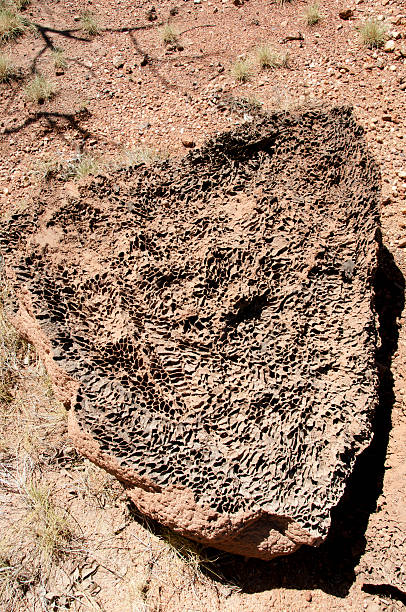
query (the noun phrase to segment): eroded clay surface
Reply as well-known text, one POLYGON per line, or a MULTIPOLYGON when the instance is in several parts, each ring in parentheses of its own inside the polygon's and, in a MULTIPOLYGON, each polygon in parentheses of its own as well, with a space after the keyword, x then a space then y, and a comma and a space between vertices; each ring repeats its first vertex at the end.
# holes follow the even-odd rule
POLYGON ((348 108, 265 116, 230 133, 222 134, 180 162, 165 162, 148 168, 140 166, 100 176, 75 190, 50 188, 34 208, 12 218, 1 230, 1 244, 8 274, 16 290, 15 321, 43 355, 61 397, 72 397, 71 433, 79 450, 123 480, 140 510, 194 539, 234 552, 267 559, 294 551, 302 543, 317 545, 327 536, 331 510, 341 498, 356 457, 371 442, 371 422, 377 401, 376 338, 373 291, 378 229, 379 174, 348 108))

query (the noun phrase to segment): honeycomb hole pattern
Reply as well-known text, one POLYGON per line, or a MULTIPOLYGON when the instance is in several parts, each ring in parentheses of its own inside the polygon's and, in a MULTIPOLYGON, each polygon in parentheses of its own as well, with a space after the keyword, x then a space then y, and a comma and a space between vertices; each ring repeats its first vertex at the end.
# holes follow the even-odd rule
POLYGON ((81 182, 76 195, 59 186, 44 189, 35 206, 3 223, 0 238, 6 272, 15 289, 14 318, 21 330, 47 357, 46 365, 57 387, 71 380, 71 433, 79 450, 126 482, 131 496, 141 510, 187 536, 233 552, 266 558, 294 551, 302 543, 317 545, 327 536, 331 511, 341 497, 357 456, 371 442, 373 414, 377 403, 376 318, 373 306, 373 283, 379 234, 380 175, 348 107, 258 116, 252 123, 219 135, 180 161, 164 161, 148 167, 141 164, 81 182))

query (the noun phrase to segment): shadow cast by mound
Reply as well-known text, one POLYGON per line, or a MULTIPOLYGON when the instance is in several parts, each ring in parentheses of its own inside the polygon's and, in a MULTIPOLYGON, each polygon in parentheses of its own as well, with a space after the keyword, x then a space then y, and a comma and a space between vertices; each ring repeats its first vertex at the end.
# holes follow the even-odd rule
POLYGON ((406 606, 406 594, 396 587, 390 586, 392 585, 383 584, 381 585, 363 585, 363 591, 369 594, 387 597, 394 600, 398 600, 406 606))
MULTIPOLYGON (((342 499, 338 506, 334 509, 330 531, 327 540, 318 548, 303 546, 296 554, 266 562, 255 559, 248 559, 211 549, 205 549, 200 568, 208 577, 230 585, 236 585, 248 594, 282 587, 294 589, 319 589, 338 597, 345 597, 356 577, 355 569, 365 549, 365 535, 370 515, 376 510, 377 500, 382 491, 385 459, 391 425, 391 412, 394 401, 393 378, 391 371, 392 357, 397 348, 398 336, 397 318, 401 315, 404 305, 405 281, 391 254, 385 246, 381 245, 378 254, 378 266, 375 278, 375 304, 379 325, 379 345, 377 349, 376 358, 379 375, 379 399, 374 426, 374 437, 372 443, 359 457, 342 499), (210 566, 205 562, 210 558, 210 566)), ((165 529, 155 522, 148 520, 146 527, 159 536, 163 536, 165 529)))

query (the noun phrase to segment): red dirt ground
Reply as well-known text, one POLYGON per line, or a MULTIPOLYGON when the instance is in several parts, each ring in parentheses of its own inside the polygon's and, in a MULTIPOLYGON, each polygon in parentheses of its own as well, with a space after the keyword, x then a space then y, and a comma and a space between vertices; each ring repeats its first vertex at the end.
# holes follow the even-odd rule
MULTIPOLYGON (((227 102, 219 106, 218 101, 232 96, 257 99, 267 108, 286 108, 310 102, 354 105, 356 119, 364 126, 367 142, 381 167, 383 184, 382 223, 384 241, 402 274, 406 275, 406 167, 405 162, 406 58, 406 4, 391 0, 346 2, 326 0, 319 5, 324 18, 312 28, 302 22, 306 3, 299 0, 278 4, 257 0, 248 0, 238 7, 229 0, 187 0, 155 3, 158 19, 150 23, 145 16, 152 3, 139 1, 52 2, 34 0, 23 13, 38 26, 37 33, 31 32, 2 48, 22 70, 22 79, 0 85, 1 184, 0 208, 5 215, 29 205, 42 189, 37 175, 42 162, 69 161, 79 153, 91 154, 105 164, 117 164, 125 152, 147 146, 175 157, 185 154, 184 140, 201 144, 207 136, 250 119, 227 102), (269 42, 280 51, 289 53, 289 67, 266 71, 256 69, 247 84, 237 84, 230 73, 230 67, 240 55, 253 57, 256 47, 269 42), (357 27, 371 15, 383 21, 395 43, 394 52, 368 50, 361 44, 357 27), (23 89, 35 70, 47 76, 58 87, 54 99, 39 105, 27 101, 23 89), (159 37, 159 27, 168 20, 179 29, 182 50, 167 50, 159 37), (79 19, 82 10, 92 10, 104 31, 93 38, 81 33, 79 19), (68 65, 63 74, 56 76, 51 57, 51 45, 64 49, 68 65), (354 10, 354 17, 346 22, 337 13, 348 6, 354 10), (301 30, 304 41, 280 42, 301 30), (150 57, 146 66, 140 64, 146 53, 150 57), (172 17, 169 10, 176 6, 179 12, 172 17)), ((402 608, 402 593, 380 589, 370 595, 361 589, 366 582, 386 584, 384 570, 378 579, 370 565, 380 563, 376 553, 385 550, 389 536, 398 530, 397 546, 404 551, 406 515, 405 477, 406 453, 405 369, 406 339, 402 316, 399 321, 399 342, 392 364, 395 396, 384 469, 383 488, 365 533, 367 548, 353 577, 340 576, 341 564, 337 564, 336 585, 329 579, 301 580, 300 563, 286 569, 286 576, 272 574, 272 566, 259 566, 253 562, 232 564, 233 578, 243 585, 243 593, 218 597, 217 604, 201 595, 202 608, 191 602, 184 592, 177 610, 326 610, 397 610, 402 608)), ((101 601, 101 610, 122 610, 107 587, 101 601)), ((175 609, 169 601, 160 610, 175 609)))

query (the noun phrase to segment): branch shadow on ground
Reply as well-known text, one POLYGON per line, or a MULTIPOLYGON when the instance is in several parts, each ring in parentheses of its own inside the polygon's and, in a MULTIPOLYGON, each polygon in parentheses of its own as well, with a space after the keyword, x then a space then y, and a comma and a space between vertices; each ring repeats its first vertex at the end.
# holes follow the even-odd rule
MULTIPOLYGON (((32 59, 28 71, 29 74, 36 74, 38 70, 38 63, 40 59, 46 52, 53 51, 57 48, 55 41, 58 38, 72 40, 81 43, 91 42, 93 39, 93 35, 86 35, 81 28, 56 28, 32 21, 32 25, 38 37, 42 39, 43 44, 32 59)), ((157 25, 147 24, 145 25, 132 26, 117 28, 104 28, 100 33, 108 32, 109 33, 122 33, 131 35, 133 32, 151 29, 157 25)), ((163 25, 161 21, 158 26, 163 25)))
MULTIPOLYGON (((378 266, 375 277, 375 306, 379 322, 380 345, 375 354, 379 376, 379 399, 374 426, 374 437, 372 443, 359 457, 342 499, 332 514, 332 522, 328 537, 319 548, 304 546, 295 553, 286 557, 280 557, 268 562, 255 559, 248 559, 211 549, 205 549, 203 558, 211 558, 210 564, 202 563, 200 569, 209 578, 227 585, 237 586, 244 592, 249 594, 280 588, 304 590, 318 589, 337 597, 345 597, 356 578, 356 568, 365 549, 366 543, 365 535, 370 515, 376 510, 378 497, 382 491, 386 453, 391 427, 391 411, 394 403, 393 378, 391 371, 392 357, 397 348, 398 338, 398 318, 402 312, 405 300, 405 281, 391 254, 384 245, 380 245, 378 256, 378 266)), ((149 519, 147 525, 157 536, 162 535, 162 527, 149 519)), ((402 599, 391 589, 391 596, 395 599, 402 599)))
MULTIPOLYGON (((88 34, 81 28, 59 28, 32 21, 31 26, 43 43, 31 60, 27 70, 20 74, 18 80, 23 82, 29 77, 38 73, 38 63, 47 52, 51 52, 58 48, 56 41, 62 39, 83 43, 90 42, 96 38, 92 35, 88 34)), ((164 25, 165 21, 157 21, 153 23, 116 27, 102 28, 99 34, 108 33, 128 35, 137 55, 145 60, 150 74, 169 90, 180 91, 186 93, 188 89, 168 80, 161 72, 159 66, 161 59, 149 55, 139 44, 136 36, 137 32, 155 29, 156 30, 164 25)), ((97 136, 82 129, 74 120, 75 114, 42 111, 34 113, 27 117, 17 125, 7 128, 0 133, 6 135, 18 132, 34 124, 40 119, 47 117, 49 126, 54 126, 58 132, 62 125, 73 127, 82 138, 90 137, 99 140, 97 136)), ((195 55, 180 56, 183 61, 212 58, 218 54, 206 52, 195 55)), ((20 90, 15 88, 6 105, 7 114, 12 110, 20 90)), ((83 64, 79 59, 69 59, 74 63, 82 67, 86 67, 92 78, 96 78, 96 74, 92 68, 83 64)), ((183 34, 197 28, 213 28, 214 24, 195 25, 181 33, 183 34)), ((168 62, 176 62, 180 58, 177 54, 173 56, 164 58, 168 62)))
MULTIPOLYGON (((3 136, 19 132, 43 119, 47 119, 48 129, 55 128, 56 132, 63 131, 63 126, 73 128, 79 137, 99 139, 96 134, 92 134, 87 130, 82 128, 76 119, 77 113, 68 113, 39 110, 26 117, 16 125, 6 128, 0 132, 3 136)), ((81 42, 90 42, 92 38, 81 35, 81 29, 60 29, 37 23, 32 23, 38 35, 42 40, 43 44, 32 59, 26 73, 19 75, 18 80, 22 82, 31 75, 38 73, 38 62, 45 53, 53 51, 58 48, 53 37, 63 38, 81 42)), ((141 58, 147 58, 147 65, 151 74, 169 90, 186 90, 175 83, 171 83, 166 77, 162 75, 158 65, 160 61, 157 57, 152 57, 140 47, 136 37, 136 32, 156 28, 162 26, 164 22, 117 28, 104 28, 102 32, 127 34, 130 39, 137 55, 141 58)), ((15 88, 6 106, 7 113, 12 110, 20 90, 15 88)), ((181 57, 183 60, 208 59, 217 54, 206 53, 194 56, 181 57)), ((84 68, 84 63, 77 59, 72 59, 71 61, 84 68)), ((94 70, 90 67, 86 67, 92 78, 96 77, 94 70)), ((168 62, 177 60, 178 56, 165 58, 168 62)))
MULTIPOLYGON (((144 49, 140 46, 133 30, 128 32, 136 53, 139 57, 147 59, 146 65, 150 73, 155 78, 166 88, 174 91, 187 92, 190 88, 185 86, 181 86, 174 82, 170 82, 162 73, 158 65, 162 63, 162 59, 158 59, 156 56, 152 56, 144 49)), ((188 55, 184 54, 180 55, 176 54, 171 56, 169 55, 165 57, 164 62, 175 63, 180 60, 184 62, 206 59, 212 59, 218 56, 218 51, 188 55)), ((214 71, 215 72, 214 76, 219 73, 214 71)))
MULTIPOLYGON (((80 28, 68 29, 69 28, 61 29, 55 28, 37 23, 33 23, 36 32, 42 39, 44 44, 34 57, 30 66, 30 73, 36 73, 38 61, 45 52, 54 50, 56 47, 52 36, 73 40, 79 42, 91 42, 92 36, 86 36, 80 28)), ((127 28, 109 28, 103 29, 103 32, 118 33, 128 33, 130 34, 135 31, 149 29, 154 26, 149 25, 131 26, 127 28)))
POLYGON ((86 111, 79 111, 72 113, 67 113, 44 111, 38 111, 23 120, 20 124, 4 129, 2 133, 6 135, 14 134, 19 132, 25 128, 42 120, 46 123, 46 130, 53 132, 62 132, 68 127, 73 129, 81 136, 85 139, 91 136, 90 132, 80 124, 82 119, 85 118, 86 111))

